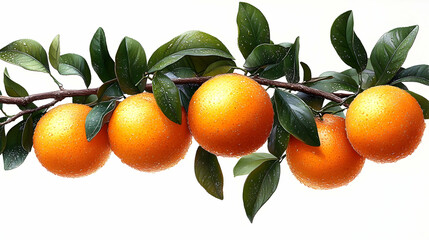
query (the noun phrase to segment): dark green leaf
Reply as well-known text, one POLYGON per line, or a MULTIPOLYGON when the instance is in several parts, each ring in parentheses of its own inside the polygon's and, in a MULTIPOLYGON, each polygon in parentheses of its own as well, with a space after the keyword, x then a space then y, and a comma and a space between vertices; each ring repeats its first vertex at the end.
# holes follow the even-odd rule
POLYGON ((208 152, 201 147, 198 147, 195 159, 195 163, 194 168, 196 177, 201 186, 210 194, 215 197, 222 200, 223 198, 223 175, 217 157, 213 154, 208 152))
POLYGON ((88 88, 91 82, 91 74, 89 66, 85 59, 81 56, 76 54, 68 53, 70 54, 65 54, 60 56, 59 60, 58 71, 61 75, 77 75, 81 77, 82 77, 87 88, 88 88))
POLYGON ((304 74, 303 79, 304 81, 308 81, 311 80, 312 77, 311 70, 307 64, 303 62, 300 62, 302 69, 303 67, 303 72, 304 74))
POLYGON ((399 72, 398 77, 398 79, 393 81, 391 84, 394 85, 401 82, 417 82, 425 85, 429 85, 429 65, 425 65, 421 64, 423 65, 418 65, 410 67, 399 72))
POLYGON ((3 153, 4 167, 5 170, 11 170, 20 166, 25 160, 29 152, 24 149, 22 145, 22 133, 25 125, 25 121, 21 121, 16 125, 11 128, 7 134, 6 139, 6 146, 3 153))
POLYGON ((237 66, 236 65, 234 61, 230 60, 220 60, 222 61, 218 61, 211 64, 207 67, 203 74, 203 76, 215 76, 221 74, 232 72, 233 68, 237 66))
MULTIPOLYGON (((0 154, 2 154, 5 149, 7 140, 6 138, 5 129, 5 125, 1 125, 0 128, 0 154)), ((5 117, 1 117, 3 118, 0 118, 0 122, 4 122, 9 118, 5 117)))
POLYGON ((392 30, 384 34, 378 41, 372 50, 370 59, 373 67, 374 67, 375 74, 377 81, 377 85, 382 85, 387 83, 393 78, 404 62, 410 49, 412 46, 418 32, 419 26, 412 26, 408 27, 397 28, 392 30))
POLYGON ((144 75, 148 70, 145 52, 143 48, 139 42, 129 37, 125 37, 122 41, 119 47, 115 58, 116 62, 115 66, 116 74, 119 84, 123 92, 129 94, 136 94, 144 91, 146 84, 146 80, 144 79, 144 75))
MULTIPOLYGON (((271 64, 266 65, 259 74, 261 77, 266 78, 271 80, 275 80, 285 76, 284 63, 284 57, 286 57, 286 54, 279 62, 271 64)), ((286 51, 288 52, 289 51, 291 46, 292 46, 292 43, 286 43, 281 43, 277 45, 280 46, 281 46, 288 50, 286 51)))
POLYGON ((275 80, 285 76, 284 65, 282 61, 281 63, 273 64, 268 65, 264 68, 262 70, 259 74, 260 77, 272 80, 275 80))
POLYGON ((72 102, 74 103, 83 104, 89 104, 97 101, 98 100, 97 95, 93 94, 85 96, 75 96, 72 98, 72 102))
MULTIPOLYGON (((12 80, 9 75, 7 70, 5 67, 4 74, 4 84, 7 95, 13 97, 25 97, 29 95, 25 88, 24 88, 20 85, 12 80)), ((36 106, 34 103, 30 103, 29 105, 23 106, 20 105, 19 107, 21 110, 28 109, 36 108, 36 106)))
POLYGON ((188 112, 188 109, 190 101, 192 97, 195 92, 199 87, 199 85, 197 84, 188 84, 184 85, 178 85, 177 87, 179 91, 180 96, 181 104, 185 109, 186 112, 188 112))
POLYGON ((57 35, 53 40, 51 43, 49 50, 49 60, 51 64, 54 68, 58 70, 60 54, 60 35, 57 35))
POLYGON ((282 61, 288 52, 289 49, 284 47, 280 45, 266 44, 261 44, 254 48, 253 50, 246 59, 245 64, 244 62, 244 67, 248 69, 253 69, 261 67, 272 64, 276 64, 282 61))
MULTIPOLYGON (((223 43, 216 38, 206 33, 198 31, 188 31, 174 38, 157 49, 150 58, 148 63, 149 69, 149 74, 163 69, 177 62, 186 56, 206 57, 210 56, 221 57, 227 59, 234 59, 223 43)), ((194 64, 199 62, 191 59, 194 64)))
POLYGON ((270 198, 277 188, 279 182, 280 174, 280 164, 278 160, 271 160, 263 163, 253 171, 249 174, 244 184, 243 193, 243 200, 245 211, 251 223, 259 210, 270 198))
POLYGON ((311 146, 320 146, 320 142, 315 121, 312 112, 305 102, 298 97, 292 94, 276 89, 274 95, 275 102, 276 108, 278 115, 278 119, 282 127, 295 137, 298 139, 311 146))
POLYGON ((104 82, 111 80, 115 78, 114 62, 110 55, 108 51, 104 30, 100 27, 98 28, 93 37, 90 44, 90 51, 91 61, 93 68, 101 80, 104 82))
POLYGON ((22 147, 28 152, 30 152, 33 144, 33 135, 34 131, 33 124, 33 119, 31 116, 27 118, 24 125, 22 135, 22 147))
POLYGON ((429 101, 424 97, 416 93, 411 91, 406 91, 410 94, 416 99, 422 109, 423 113, 425 119, 429 119, 429 101))
POLYGON ((47 54, 43 47, 37 42, 33 40, 27 39, 22 39, 13 42, 1 49, 0 50, 0 59, 9 63, 20 66, 27 70, 50 73, 47 54))
POLYGON ((123 95, 123 94, 116 79, 105 82, 101 85, 97 93, 97 97, 98 101, 108 101, 108 100, 121 98, 123 95))
POLYGON ((28 92, 20 85, 12 80, 11 79, 6 68, 5 67, 4 74, 4 82, 6 93, 9 95, 7 96, 16 97, 23 97, 28 96, 28 92))
POLYGON ((322 108, 324 100, 324 98, 319 96, 308 94, 301 92, 299 92, 295 95, 304 101, 308 106, 316 110, 320 110, 322 108))
POLYGON ((180 67, 182 68, 177 68, 170 70, 165 70, 161 71, 162 73, 171 79, 185 78, 189 78, 196 77, 197 75, 193 69, 185 67, 180 67))
POLYGON ((275 156, 280 160, 287 147, 289 141, 290 135, 280 124, 278 120, 278 116, 275 104, 275 101, 273 97, 272 99, 271 99, 274 111, 274 118, 273 125, 272 129, 268 138, 267 145, 269 152, 275 156))
POLYGON ((341 73, 330 71, 329 72, 325 72, 320 75, 322 77, 331 76, 334 78, 322 80, 319 81, 306 83, 307 86, 318 89, 324 91, 330 92, 343 91, 356 92, 358 89, 358 85, 355 79, 354 79, 348 75, 341 73))
POLYGON ((244 2, 240 2, 237 16, 238 34, 238 45, 241 52, 244 58, 246 59, 256 46, 265 43, 270 43, 270 32, 268 23, 265 17, 260 10, 250 4, 244 2))
POLYGON ((322 112, 332 114, 339 116, 343 118, 345 118, 345 115, 343 109, 338 103, 334 102, 328 102, 324 107, 324 111, 322 112))
POLYGON ((362 72, 366 67, 368 61, 367 54, 364 47, 354 31, 354 24, 353 15, 352 11, 347 11, 339 16, 334 22, 331 28, 331 42, 335 49, 338 54, 343 61, 345 63, 359 72, 362 72))
POLYGON ((233 170, 234 176, 237 176, 246 175, 250 173, 254 170, 264 162, 272 160, 277 160, 277 157, 271 154, 267 153, 252 153, 252 154, 241 157, 235 166, 233 170))
POLYGON ((102 102, 93 107, 91 111, 88 114, 86 118, 85 125, 85 129, 87 141, 91 141, 98 133, 101 129, 103 125, 103 124, 107 123, 110 117, 110 113, 115 109, 116 105, 116 100, 111 100, 106 102, 102 102))
POLYGON ((299 50, 300 46, 299 41, 299 37, 297 37, 293 45, 291 45, 290 49, 284 59, 283 65, 284 67, 284 71, 286 78, 287 82, 295 83, 299 82, 300 78, 299 69, 299 50))
POLYGON ((178 124, 182 124, 182 109, 179 92, 176 86, 168 77, 161 73, 157 72, 154 77, 152 83, 152 87, 154 96, 157 103, 164 115, 172 121, 178 124))

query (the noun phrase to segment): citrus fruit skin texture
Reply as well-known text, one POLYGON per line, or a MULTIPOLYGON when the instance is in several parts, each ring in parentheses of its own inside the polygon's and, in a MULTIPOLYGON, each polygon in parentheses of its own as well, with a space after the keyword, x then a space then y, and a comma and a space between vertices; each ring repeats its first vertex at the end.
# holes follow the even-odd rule
POLYGON ((192 137, 187 126, 186 113, 182 107, 182 124, 180 125, 173 122, 166 117, 158 106, 152 93, 141 93, 129 97, 122 101, 114 111, 109 123, 108 131, 110 144, 114 154, 120 158, 122 162, 140 171, 151 172, 160 171, 171 167, 177 164, 185 155, 191 143, 192 137))
POLYGON ((192 134, 197 142, 206 150, 216 155, 228 157, 240 156, 250 154, 262 146, 266 141, 270 133, 272 127, 274 114, 270 98, 266 91, 255 81, 245 76, 237 74, 222 74, 214 77, 203 84, 194 94, 189 105, 188 114, 189 126, 192 134))
POLYGON ((324 115, 322 120, 316 117, 316 122, 321 145, 317 147, 310 146, 291 136, 287 149, 287 160, 292 173, 300 182, 309 187, 316 189, 331 189, 346 185, 352 181, 360 172, 363 167, 365 159, 358 154, 351 146, 347 138, 345 130, 345 120, 339 116, 329 115, 324 115))
POLYGON ((86 138, 85 127, 85 122, 87 114, 91 111, 91 108, 85 105, 77 104, 65 104, 53 108, 42 117, 37 124, 33 137, 33 144, 36 156, 44 167, 49 171, 57 175, 64 177, 81 177, 91 174, 104 165, 110 154, 110 149, 107 132, 106 124, 95 137, 89 143, 86 138))
POLYGON ((416 149, 420 142, 424 132, 425 124, 422 110, 415 98, 405 91, 399 88, 391 86, 378 86, 367 89, 355 98, 347 111, 346 120, 346 127, 347 135, 353 147, 358 153, 366 158, 379 163, 383 163, 394 162, 409 155, 416 149))

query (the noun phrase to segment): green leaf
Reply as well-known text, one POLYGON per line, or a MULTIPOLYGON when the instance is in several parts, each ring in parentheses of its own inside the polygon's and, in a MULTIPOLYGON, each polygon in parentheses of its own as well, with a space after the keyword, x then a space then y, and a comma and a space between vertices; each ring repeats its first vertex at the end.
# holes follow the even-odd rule
POLYGON ((270 43, 270 32, 268 23, 265 17, 259 9, 250 4, 244 2, 240 2, 237 16, 238 34, 238 45, 241 52, 244 58, 246 59, 256 46, 265 43, 270 43))
POLYGON ((29 152, 24 149, 22 145, 22 133, 25 125, 25 121, 23 120, 11 128, 7 134, 6 139, 6 146, 3 153, 4 167, 5 170, 11 170, 16 168, 20 166, 25 160, 29 152))
POLYGON ((298 139, 311 146, 320 146, 320 142, 315 121, 312 112, 305 102, 298 97, 292 94, 276 89, 274 93, 275 104, 278 115, 278 119, 282 127, 295 137, 298 139))
POLYGON ((105 82, 105 83, 102 84, 97 92, 97 98, 99 102, 104 101, 108 101, 108 100, 121 98, 123 95, 123 94, 116 79, 105 82))
POLYGON ((170 70, 164 70, 160 72, 162 73, 171 79, 186 78, 192 78, 198 76, 192 68, 184 67, 180 67, 182 68, 177 68, 170 70))
MULTIPOLYGON (((259 76, 265 78, 272 80, 275 80, 285 76, 284 59, 285 61, 286 54, 278 63, 270 64, 269 64, 262 68, 262 71, 260 71, 259 76)), ((281 43, 277 46, 281 46, 287 49, 287 53, 290 49, 290 47, 294 44, 285 42, 286 43, 281 43)))
POLYGON ((250 173, 258 167, 264 162, 272 160, 276 160, 279 159, 275 156, 271 154, 267 153, 252 153, 252 154, 241 157, 235 166, 233 170, 234 175, 235 177, 237 176, 246 175, 250 173))
POLYGON ((245 64, 244 62, 244 67, 248 69, 253 69, 261 67, 272 64, 276 64, 282 61, 288 52, 289 49, 284 47, 280 45, 266 44, 261 44, 256 47, 253 50, 246 59, 245 64))
POLYGON ((25 121, 22 134, 22 142, 21 142, 23 149, 24 149, 28 152, 30 152, 33 144, 33 135, 34 131, 33 124, 33 120, 32 116, 29 116, 25 121))
POLYGON ((312 76, 310 67, 305 63, 304 62, 300 62, 304 74, 303 79, 305 82, 311 80, 312 76))
POLYGON ((199 146, 196 153, 194 169, 197 180, 202 187, 210 194, 215 197, 222 200, 223 198, 223 175, 217 157, 213 154, 205 150, 199 146))
POLYGON ((234 61, 230 60, 220 60, 222 61, 217 61, 209 65, 204 72, 202 76, 215 76, 221 74, 232 72, 233 68, 237 66, 236 65, 234 61))
POLYGON ((81 77, 84 81, 86 87, 88 88, 91 82, 91 74, 89 66, 87 62, 82 56, 76 54, 68 53, 70 54, 65 54, 60 56, 59 59, 58 64, 58 72, 62 75, 76 75, 81 77))
MULTIPOLYGON (((0 128, 0 153, 1 155, 4 151, 6 146, 7 139, 6 138, 5 129, 5 125, 1 125, 0 128)), ((1 117, 3 118, 0 118, 0 121, 1 123, 6 121, 9 118, 5 117, 1 117)))
POLYGON ((415 82, 420 83, 425 85, 429 85, 429 65, 425 65, 421 64, 423 65, 417 65, 403 70, 399 72, 398 77, 398 79, 394 80, 390 85, 394 85, 401 82, 415 82))
POLYGON ((374 47, 371 53, 370 59, 375 72, 375 74, 377 81, 377 85, 382 85, 387 83, 393 78, 404 62, 410 49, 412 46, 418 32, 419 26, 412 26, 408 27, 397 28, 392 30, 384 34, 378 41, 374 47))
MULTIPOLYGON (((161 70, 177 62, 186 56, 205 57, 221 57, 227 59, 234 59, 223 43, 216 38, 206 33, 199 31, 188 31, 174 38, 157 49, 152 55, 148 63, 149 71, 147 72, 152 73, 161 70)), ((198 61, 193 61, 191 57, 189 60, 194 64, 198 64, 198 61)))
MULTIPOLYGON (((4 84, 7 95, 11 97, 25 97, 29 95, 25 88, 24 88, 19 84, 13 81, 10 77, 6 68, 5 67, 4 74, 4 84)), ((38 107, 33 103, 31 103, 25 106, 18 106, 21 110, 28 109, 32 109, 38 107)))
POLYGON ((368 61, 367 54, 363 45, 358 37, 354 31, 354 22, 353 15, 352 11, 347 11, 339 16, 334 22, 331 28, 331 42, 335 49, 337 53, 343 61, 345 63, 359 72, 362 72, 366 67, 368 61))
POLYGON ((144 79, 144 75, 148 70, 145 52, 143 48, 139 42, 129 37, 125 37, 122 41, 119 47, 115 58, 116 62, 115 66, 116 74, 119 84, 123 92, 129 94, 136 94, 144 91, 146 84, 146 79, 144 79))
POLYGON ((98 133, 101 129, 103 125, 103 124, 107 123, 110 118, 111 114, 109 113, 112 113, 116 106, 116 100, 111 100, 106 102, 102 102, 93 107, 86 117, 85 126, 86 137, 88 142, 92 140, 98 133))
POLYGON ((423 114, 425 119, 429 119, 429 101, 424 97, 416 93, 411 91, 406 91, 410 94, 416 99, 420 106, 423 112, 423 114))
POLYGON ((58 70, 59 65, 60 51, 60 35, 57 35, 53 40, 51 43, 49 50, 49 60, 51 64, 54 68, 58 70))
POLYGON ((193 95, 199 87, 199 85, 197 84, 185 84, 187 85, 182 84, 180 85, 178 85, 177 88, 178 88, 181 102, 181 104, 185 109, 186 112, 188 112, 188 109, 190 101, 193 95))
POLYGON ((319 96, 309 94, 301 92, 298 92, 297 94, 296 92, 296 96, 303 100, 308 106, 315 110, 319 110, 322 108, 324 100, 324 98, 319 96))
POLYGON ((267 143, 268 151, 279 159, 281 159, 281 158, 287 147, 289 142, 290 135, 280 124, 278 120, 278 116, 275 104, 275 102, 274 98, 271 98, 272 103, 274 111, 274 117, 273 126, 269 136, 268 139, 267 143))
POLYGON ((37 42, 33 40, 27 39, 23 39, 12 42, 0 50, 0 59, 9 63, 20 66, 28 70, 48 73, 50 72, 47 54, 43 47, 37 42))
POLYGON ((284 63, 284 71, 286 78, 287 82, 295 83, 299 82, 300 78, 299 71, 299 50, 300 46, 299 41, 299 37, 297 37, 295 41, 291 46, 284 60, 283 65, 284 63))
POLYGON ((271 160, 262 163, 262 164, 249 174, 244 184, 243 193, 243 201, 245 210, 248 218, 252 223, 256 214, 259 210, 269 199, 275 191, 278 185, 280 176, 280 164, 278 160, 271 160))
POLYGON ((172 121, 178 124, 182 124, 182 112, 179 91, 176 86, 168 77, 161 73, 157 72, 154 77, 152 81, 153 94, 157 103, 164 115, 172 121))
POLYGON ((358 86, 357 82, 353 78, 346 74, 332 71, 328 71, 321 74, 320 77, 324 77, 331 76, 334 78, 322 80, 314 82, 307 82, 306 85, 313 88, 328 92, 345 91, 354 92, 358 91, 358 86))
POLYGON ((324 107, 324 111, 322 112, 332 114, 339 116, 343 118, 345 118, 345 116, 344 111, 340 111, 344 109, 338 104, 340 103, 332 102, 328 102, 324 107))
POLYGON ((90 51, 91 61, 93 68, 101 80, 104 82, 114 79, 116 77, 115 72, 114 62, 110 55, 108 51, 104 30, 100 27, 98 28, 93 37, 90 44, 90 51))
POLYGON ((81 104, 88 104, 96 102, 98 99, 96 94, 90 94, 92 95, 80 96, 75 96, 72 98, 72 102, 74 103, 81 104))

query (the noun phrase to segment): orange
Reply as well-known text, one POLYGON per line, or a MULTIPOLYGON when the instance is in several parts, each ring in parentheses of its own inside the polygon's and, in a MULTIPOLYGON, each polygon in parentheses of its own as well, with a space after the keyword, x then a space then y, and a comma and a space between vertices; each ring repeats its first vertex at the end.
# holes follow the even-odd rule
POLYGON ((370 88, 358 95, 353 101, 347 111, 346 120, 346 129, 349 140, 356 151, 361 155, 376 162, 381 163, 394 162, 407 156, 413 152, 420 143, 425 127, 424 119, 422 110, 415 98, 405 91, 396 87, 384 85, 370 88))
POLYGON ((360 172, 364 164, 364 158, 359 155, 351 146, 347 138, 345 130, 345 120, 339 116, 329 115, 324 115, 322 120, 316 117, 316 122, 321 145, 317 147, 310 146, 291 136, 287 150, 287 161, 292 172, 300 182, 309 187, 316 189, 330 189, 346 185, 352 181, 360 172))
POLYGON ((182 124, 180 125, 173 122, 166 117, 158 106, 152 93, 141 93, 127 98, 120 103, 114 111, 110 120, 108 129, 109 139, 113 152, 126 164, 138 170, 149 172, 164 170, 177 164, 185 155, 191 143, 191 135, 188 129, 185 110, 182 107, 182 124))
POLYGON ((33 137, 33 141, 35 153, 41 164, 49 171, 57 175, 65 177, 79 177, 91 174, 104 165, 110 154, 110 150, 107 132, 107 126, 102 127, 99 133, 88 143, 85 132, 85 122, 87 114, 91 111, 91 108, 85 105, 75 104, 65 104, 53 108, 40 119, 36 127, 33 137))
POLYGON ((197 142, 206 150, 216 155, 229 157, 246 155, 252 153, 263 145, 266 141, 272 127, 274 114, 270 98, 266 91, 256 82, 248 77, 237 74, 222 74, 212 78, 206 82, 196 91, 191 99, 189 106, 188 113, 189 126, 192 134, 197 142))

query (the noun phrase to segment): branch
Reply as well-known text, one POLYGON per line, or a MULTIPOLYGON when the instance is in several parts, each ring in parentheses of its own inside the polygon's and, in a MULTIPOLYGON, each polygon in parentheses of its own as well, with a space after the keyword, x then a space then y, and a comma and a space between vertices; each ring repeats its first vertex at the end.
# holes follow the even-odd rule
POLYGON ((23 110, 20 112, 11 117, 7 120, 1 123, 0 122, 0 126, 5 125, 9 123, 14 121, 20 117, 26 114, 29 114, 43 109, 48 108, 55 105, 57 103, 61 101, 62 100, 56 99, 51 102, 47 104, 40 106, 36 108, 23 110))
MULTIPOLYGON (((26 109, 9 118, 7 121, 0 123, 0 126, 9 123, 26 114, 30 113, 53 106, 62 100, 68 97, 81 96, 87 96, 93 94, 97 94, 99 88, 88 88, 90 89, 69 90, 65 89, 35 94, 23 97, 18 97, 0 96, 0 103, 7 104, 12 104, 24 106, 35 101, 49 99, 55 99, 51 102, 34 109, 26 109)), ((309 87, 300 83, 290 83, 271 80, 263 78, 257 76, 253 76, 252 79, 262 85, 282 88, 305 93, 317 96, 320 96, 324 98, 341 104, 348 107, 348 104, 344 102, 343 98, 350 96, 350 94, 338 93, 330 93, 309 87)), ((192 78, 187 78, 175 79, 171 80, 177 85, 192 84, 197 84, 201 85, 212 77, 194 77, 192 78)), ((145 89, 148 92, 152 92, 152 84, 148 83, 145 89)), ((325 79, 315 78, 311 80, 319 81, 325 79)))

